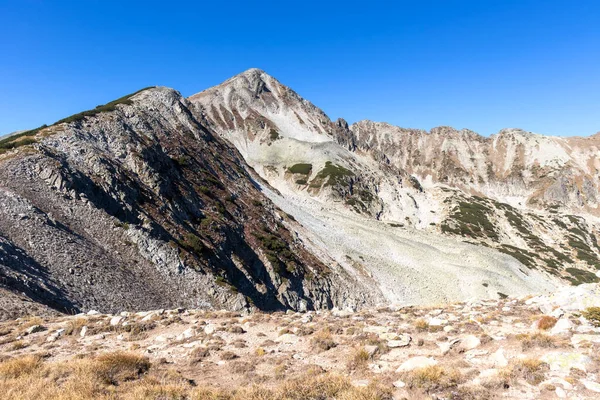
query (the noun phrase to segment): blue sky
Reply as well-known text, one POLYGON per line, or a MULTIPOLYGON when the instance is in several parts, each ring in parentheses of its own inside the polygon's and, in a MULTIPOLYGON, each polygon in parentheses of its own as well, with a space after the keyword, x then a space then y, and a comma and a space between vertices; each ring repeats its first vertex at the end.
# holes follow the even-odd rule
POLYGON ((0 134, 38 126, 99 105, 151 84, 174 87, 187 97, 251 67, 260 67, 324 110, 333 119, 344 116, 350 123, 364 118, 407 127, 427 129, 441 125, 468 128, 487 136, 505 127, 518 127, 543 134, 588 136, 600 130, 600 1, 509 0, 445 1, 422 0, 386 2, 370 1, 279 1, 275 2, 191 1, 0 0, 0 134))

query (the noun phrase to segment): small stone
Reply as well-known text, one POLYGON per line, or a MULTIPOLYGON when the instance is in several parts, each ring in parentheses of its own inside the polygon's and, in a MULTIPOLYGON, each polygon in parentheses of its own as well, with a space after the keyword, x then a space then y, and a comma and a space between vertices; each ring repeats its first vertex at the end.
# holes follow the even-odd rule
POLYGON ((40 332, 44 331, 45 329, 43 326, 39 325, 33 325, 26 330, 26 334, 29 335, 40 332))
POLYGON ((80 337, 85 337, 88 330, 88 328, 89 327, 86 326, 82 327, 82 328, 80 332, 80 337))
POLYGON ((560 388, 561 387, 556 387, 555 389, 555 393, 558 398, 566 398, 567 396, 567 395, 564 389, 560 388))
POLYGON ((406 383, 400 380, 398 380, 393 383, 394 388, 395 387, 398 388, 402 388, 406 386, 406 383))
POLYGON ((389 340, 387 343, 388 347, 393 348, 401 347, 405 347, 409 345, 412 339, 410 335, 406 334, 403 334, 400 336, 395 340, 389 340))
POLYGON ((205 334, 209 335, 214 333, 216 329, 217 328, 213 325, 211 324, 204 326, 204 330, 205 334))
POLYGON ((119 325, 123 318, 119 316, 114 316, 116 317, 111 318, 110 323, 111 326, 115 326, 119 325))
POLYGON ((94 310, 89 310, 87 313, 87 315, 93 316, 91 315, 96 315, 101 314, 98 311, 94 310))

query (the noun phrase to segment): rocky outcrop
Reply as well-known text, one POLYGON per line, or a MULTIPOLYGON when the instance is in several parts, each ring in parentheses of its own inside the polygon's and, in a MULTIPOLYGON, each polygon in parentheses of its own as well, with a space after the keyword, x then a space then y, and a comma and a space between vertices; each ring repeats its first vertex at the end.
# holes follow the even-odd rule
POLYGON ((236 151, 213 134, 207 123, 177 91, 165 88, 152 88, 138 93, 111 111, 80 117, 40 130, 35 145, 19 147, 0 156, 0 285, 61 311, 96 310, 108 312, 127 309, 171 308, 175 306, 241 309, 314 309, 371 303, 378 295, 362 289, 362 284, 325 264, 329 259, 315 257, 292 233, 297 223, 278 209, 262 194, 259 181, 236 151))

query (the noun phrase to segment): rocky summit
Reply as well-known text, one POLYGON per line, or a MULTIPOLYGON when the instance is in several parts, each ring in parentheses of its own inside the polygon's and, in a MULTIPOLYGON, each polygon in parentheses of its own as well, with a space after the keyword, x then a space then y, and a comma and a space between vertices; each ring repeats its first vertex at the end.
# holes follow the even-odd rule
POLYGON ((396 127, 384 122, 332 120, 316 106, 260 69, 251 69, 187 99, 171 88, 150 87, 53 123, 0 138, 0 321, 0 387, 14 399, 45 393, 46 398, 309 398, 366 399, 405 398, 592 398, 600 395, 598 375, 600 244, 600 137, 551 137, 509 128, 489 137, 444 126, 427 131, 396 127), (56 395, 66 389, 83 395, 56 395))

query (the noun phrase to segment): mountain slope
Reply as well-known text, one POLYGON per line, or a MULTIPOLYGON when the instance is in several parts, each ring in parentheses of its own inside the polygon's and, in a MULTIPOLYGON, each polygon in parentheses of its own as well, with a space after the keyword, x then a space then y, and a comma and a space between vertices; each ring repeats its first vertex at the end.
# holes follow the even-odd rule
MULTIPOLYGON (((271 195, 273 201, 307 227, 309 236, 319 243, 323 251, 335 255, 336 261, 352 273, 359 271, 374 277, 390 302, 417 303, 460 300, 474 296, 491 297, 508 292, 514 294, 551 288, 559 283, 545 271, 547 266, 536 260, 525 266, 514 258, 490 249, 460 243, 449 235, 464 240, 466 235, 445 229, 445 235, 440 235, 443 226, 450 226, 446 218, 459 200, 471 197, 459 188, 421 180, 402 164, 394 165, 383 152, 357 145, 357 134, 341 119, 334 123, 320 110, 261 70, 252 69, 226 81, 222 84, 190 97, 218 133, 237 147, 250 165, 282 195, 271 195)), ((553 275, 566 275, 563 265, 553 275)), ((482 243, 484 238, 468 238, 471 242, 482 243)))
POLYGON ((112 105, 71 117, 62 122, 35 132, 23 146, 17 145, 0 157, 0 285, 11 290, 25 293, 28 297, 62 311, 98 309, 106 312, 167 307, 208 307, 238 309, 255 306, 267 310, 291 308, 300 309, 372 304, 379 296, 366 282, 357 282, 330 264, 326 254, 317 259, 292 233, 298 224, 276 208, 259 190, 259 185, 237 152, 213 134, 200 117, 194 115, 189 102, 172 89, 151 87, 112 105))

